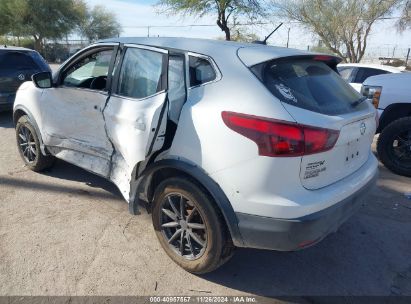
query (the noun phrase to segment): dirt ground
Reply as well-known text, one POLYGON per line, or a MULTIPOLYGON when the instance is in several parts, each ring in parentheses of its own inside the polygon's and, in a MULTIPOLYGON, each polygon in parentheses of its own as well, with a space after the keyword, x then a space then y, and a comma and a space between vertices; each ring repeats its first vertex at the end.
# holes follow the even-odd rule
POLYGON ((248 249, 238 249, 233 259, 216 272, 201 276, 192 275, 177 267, 161 249, 153 231, 149 214, 133 216, 129 214, 127 205, 112 184, 72 165, 60 161, 48 172, 39 175, 24 168, 18 154, 10 112, 0 114, 0 295, 239 295, 250 294, 276 297, 310 295, 411 295, 411 200, 405 197, 404 192, 411 192, 411 179, 394 175, 381 165, 378 187, 371 193, 364 207, 335 233, 314 247, 299 252, 285 253, 248 249))

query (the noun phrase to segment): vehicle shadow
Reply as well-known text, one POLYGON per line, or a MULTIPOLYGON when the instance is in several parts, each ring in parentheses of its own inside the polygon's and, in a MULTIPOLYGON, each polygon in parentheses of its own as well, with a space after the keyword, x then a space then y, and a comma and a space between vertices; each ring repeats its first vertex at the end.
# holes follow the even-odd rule
POLYGON ((99 188, 104 190, 108 192, 118 199, 123 199, 121 194, 117 187, 112 183, 104 178, 96 175, 87 171, 76 166, 59 159, 56 159, 54 166, 41 174, 59 179, 75 181, 78 182, 83 183, 92 188, 99 188))
POLYGON ((411 200, 407 199, 401 191, 384 186, 384 179, 387 178, 387 182, 398 177, 390 173, 384 172, 377 188, 370 194, 365 206, 336 232, 315 246, 301 251, 293 252, 280 252, 250 249, 238 249, 233 258, 226 264, 215 272, 201 276, 205 279, 237 290, 262 296, 275 297, 301 297, 297 302, 305 302, 311 296, 405 295, 411 295, 411 262, 407 253, 411 252, 411 242, 409 236, 411 232, 411 200))
POLYGON ((4 112, 0 112, 0 128, 12 128, 14 127, 13 122, 12 112, 11 111, 8 111, 4 112))

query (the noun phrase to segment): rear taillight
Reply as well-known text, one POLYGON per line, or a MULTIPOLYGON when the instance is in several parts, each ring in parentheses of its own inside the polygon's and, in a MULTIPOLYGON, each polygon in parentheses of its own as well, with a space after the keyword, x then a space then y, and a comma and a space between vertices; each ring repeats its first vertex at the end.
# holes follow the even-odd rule
POLYGON ((375 108, 378 108, 381 94, 382 90, 382 87, 380 86, 373 86, 363 85, 361 89, 361 92, 363 96, 367 97, 367 99, 371 100, 371 101, 375 108))
POLYGON ((231 112, 222 112, 222 117, 225 124, 234 131, 252 140, 258 145, 259 155, 274 157, 288 157, 299 156, 323 152, 333 148, 339 136, 339 131, 302 125, 298 124, 266 118, 231 112))

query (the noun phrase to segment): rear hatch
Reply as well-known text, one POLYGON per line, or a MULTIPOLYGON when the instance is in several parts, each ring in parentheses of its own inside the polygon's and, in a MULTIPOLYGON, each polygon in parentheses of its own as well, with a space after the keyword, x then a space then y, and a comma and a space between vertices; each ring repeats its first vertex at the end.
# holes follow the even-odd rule
POLYGON ((324 115, 313 115, 314 117, 308 119, 308 115, 296 110, 294 106, 285 105, 286 108, 298 123, 309 125, 321 126, 328 129, 337 130, 341 130, 338 139, 334 147, 330 150, 325 152, 303 156, 301 161, 300 178, 303 186, 309 189, 318 189, 338 181, 358 170, 367 160, 370 154, 371 145, 375 132, 376 125, 375 120, 375 114, 373 109, 365 109, 352 114, 343 115, 336 117, 328 117, 324 115))
POLYGON ((339 135, 335 144, 330 150, 312 154, 304 154, 301 158, 300 177, 302 185, 308 189, 318 189, 336 182, 358 170, 367 160, 370 154, 371 144, 376 130, 375 109, 367 102, 362 102, 361 96, 336 73, 335 68, 338 61, 334 56, 324 56, 304 55, 276 59, 252 66, 252 71, 283 105, 298 124, 339 131, 339 135))
POLYGON ((41 71, 48 71, 46 64, 38 60, 37 56, 41 58, 37 53, 30 51, 22 51, 8 50, 2 49, 4 50, 0 50, 0 93, 3 94, 11 93, 15 93, 21 84, 26 81, 31 81, 31 77, 32 75, 41 71))

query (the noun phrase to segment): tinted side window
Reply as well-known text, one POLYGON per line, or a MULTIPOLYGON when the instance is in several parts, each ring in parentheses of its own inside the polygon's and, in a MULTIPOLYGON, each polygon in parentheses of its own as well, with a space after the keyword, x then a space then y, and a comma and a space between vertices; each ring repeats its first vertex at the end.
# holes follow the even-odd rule
POLYGON ((339 73, 342 78, 348 82, 350 82, 351 78, 351 76, 353 68, 338 68, 339 73))
POLYGON ((177 123, 179 118, 182 107, 186 100, 186 87, 185 66, 184 62, 185 60, 184 56, 176 55, 169 55, 168 85, 169 111, 169 119, 177 123))
POLYGON ((1 55, 0 56, 0 69, 6 69, 11 70, 9 69, 18 70, 36 69, 40 68, 38 66, 33 59, 29 55, 22 52, 7 52, 1 55))
POLYGON ((382 74, 387 74, 388 72, 383 70, 370 68, 359 68, 354 82, 357 83, 362 83, 368 78, 372 76, 374 76, 382 74))
POLYGON ((50 71, 51 73, 51 70, 48 64, 44 58, 37 52, 31 52, 30 54, 31 56, 39 67, 40 67, 42 71, 50 71))
POLYGON ((206 59, 192 56, 189 56, 189 65, 190 83, 190 87, 196 86, 199 85, 212 81, 216 79, 216 74, 214 69, 211 63, 207 60, 206 59))
POLYGON ((128 48, 126 52, 122 65, 120 73, 118 89, 118 94, 124 96, 134 98, 144 98, 153 95, 162 90, 162 76, 163 60, 165 60, 164 55, 158 52, 143 49, 133 48, 128 48))
POLYGON ((63 78, 63 85, 72 87, 85 88, 97 90, 106 90, 106 84, 110 63, 113 52, 112 48, 110 50, 104 50, 96 52, 82 59, 78 62, 72 66, 64 73, 65 75, 63 78))

